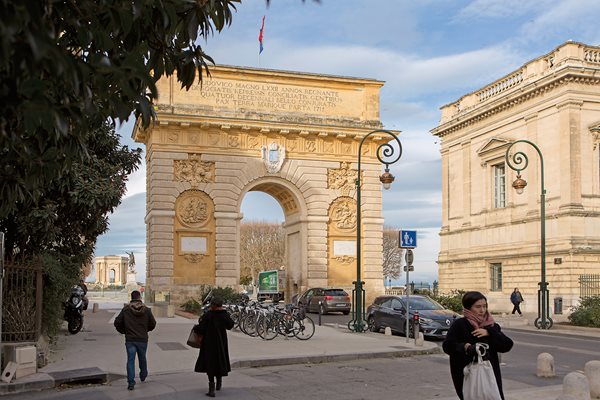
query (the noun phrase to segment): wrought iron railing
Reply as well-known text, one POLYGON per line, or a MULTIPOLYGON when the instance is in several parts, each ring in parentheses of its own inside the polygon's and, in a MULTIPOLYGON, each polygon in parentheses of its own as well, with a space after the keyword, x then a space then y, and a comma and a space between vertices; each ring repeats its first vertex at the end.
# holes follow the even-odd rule
POLYGON ((596 296, 600 296, 600 274, 584 274, 579 276, 580 292, 580 297, 583 298, 596 296))
POLYGON ((36 342, 41 330, 42 302, 42 267, 40 263, 27 264, 9 263, 5 264, 2 283, 2 343, 36 342))

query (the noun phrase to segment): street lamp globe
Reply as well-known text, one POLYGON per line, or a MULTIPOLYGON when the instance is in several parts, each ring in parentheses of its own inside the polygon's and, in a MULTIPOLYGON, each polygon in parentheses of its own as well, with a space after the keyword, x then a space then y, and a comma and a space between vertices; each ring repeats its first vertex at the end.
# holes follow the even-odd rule
POLYGON ((513 183, 512 185, 514 189, 515 189, 517 194, 522 194, 524 190, 524 189, 527 185, 527 182, 523 179, 522 179, 520 173, 519 175, 518 173, 517 178, 513 183))
POLYGON ((389 172, 389 168, 385 168, 385 172, 379 178, 381 182, 384 189, 386 190, 390 189, 392 183, 395 179, 395 177, 389 172))

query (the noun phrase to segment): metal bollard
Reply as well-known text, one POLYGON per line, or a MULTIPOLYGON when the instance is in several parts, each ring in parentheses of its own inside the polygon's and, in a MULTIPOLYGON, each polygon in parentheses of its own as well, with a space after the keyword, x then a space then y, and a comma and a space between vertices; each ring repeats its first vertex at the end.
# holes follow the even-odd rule
POLYGON ((419 335, 418 335, 420 328, 420 323, 418 310, 417 312, 416 310, 413 319, 413 334, 415 341, 415 346, 417 343, 417 339, 419 335))
POLYGON ((322 301, 319 301, 319 305, 318 320, 318 326, 321 326, 322 307, 322 301))

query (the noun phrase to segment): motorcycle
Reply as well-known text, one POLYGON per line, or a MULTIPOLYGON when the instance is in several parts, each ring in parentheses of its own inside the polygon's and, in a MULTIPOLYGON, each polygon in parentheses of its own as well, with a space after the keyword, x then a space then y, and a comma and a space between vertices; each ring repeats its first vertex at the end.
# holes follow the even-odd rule
POLYGON ((83 310, 87 309, 87 300, 85 297, 84 290, 78 286, 72 289, 68 301, 64 302, 64 319, 68 324, 68 330, 72 335, 77 333, 83 328, 83 310))

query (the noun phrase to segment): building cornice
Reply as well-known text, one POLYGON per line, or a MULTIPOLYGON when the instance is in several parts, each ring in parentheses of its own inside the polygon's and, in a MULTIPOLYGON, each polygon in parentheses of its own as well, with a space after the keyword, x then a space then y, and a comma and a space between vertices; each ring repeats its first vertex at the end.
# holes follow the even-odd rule
POLYGON ((436 136, 443 137, 465 128, 466 127, 491 117, 499 113, 510 109, 524 102, 543 95, 548 92, 562 86, 572 83, 577 83, 591 85, 600 85, 600 78, 586 71, 579 73, 572 71, 565 71, 564 75, 556 80, 554 76, 548 78, 546 82, 541 81, 530 84, 529 87, 525 87, 518 91, 507 95, 495 101, 472 110, 456 117, 450 121, 429 131, 436 136))
POLYGON ((542 95, 560 86, 572 83, 595 85, 600 84, 600 47, 589 46, 582 43, 568 42, 561 45, 549 53, 525 64, 517 70, 480 89, 463 96, 456 101, 442 107, 442 118, 439 126, 431 130, 432 134, 443 137, 531 99, 542 95))

